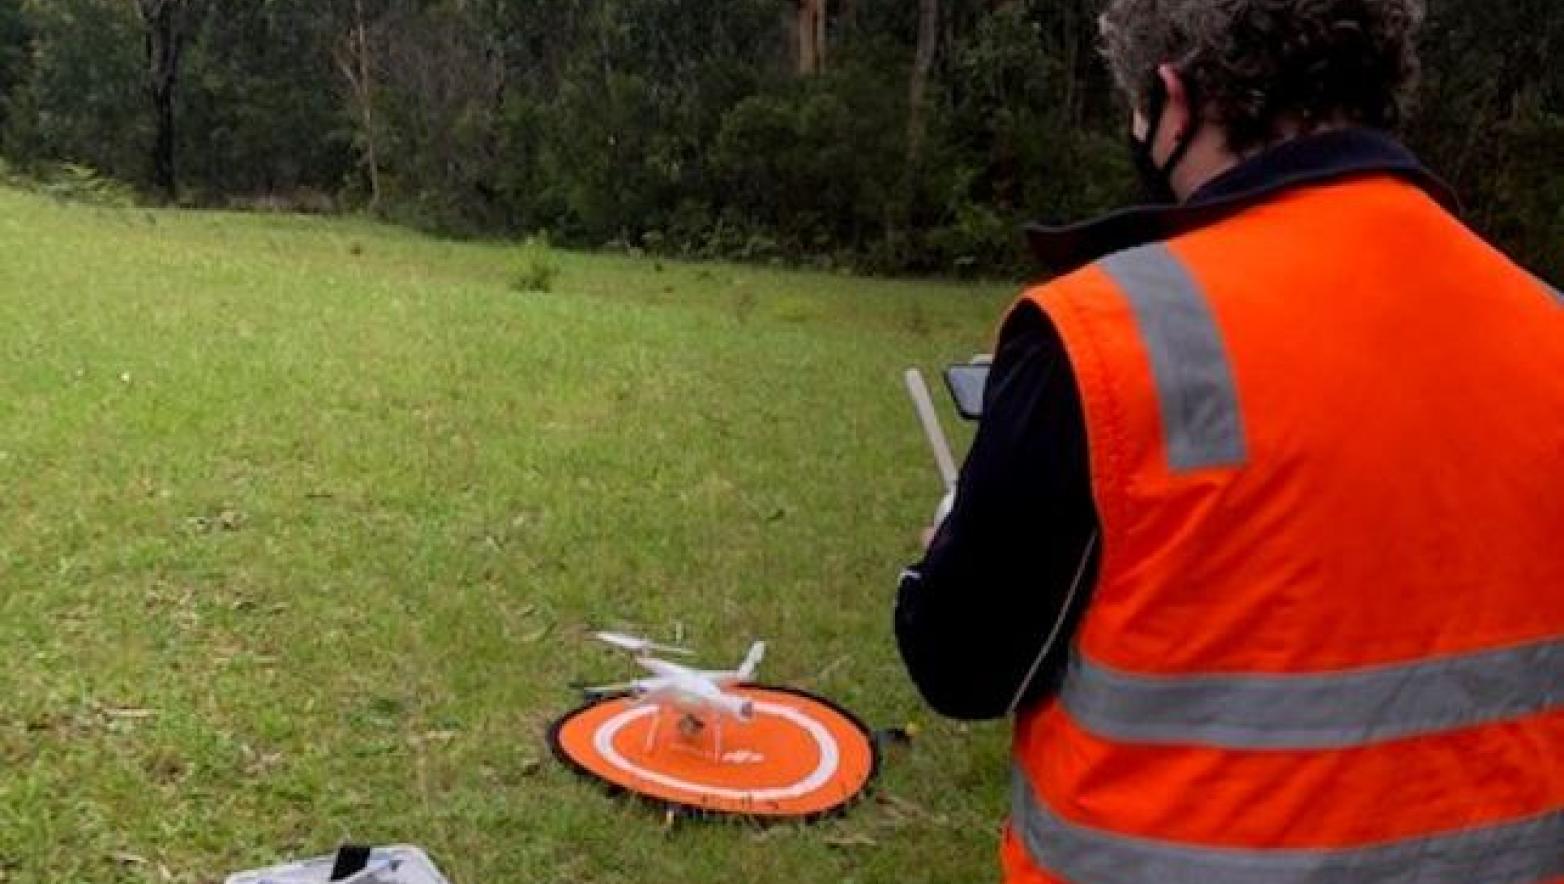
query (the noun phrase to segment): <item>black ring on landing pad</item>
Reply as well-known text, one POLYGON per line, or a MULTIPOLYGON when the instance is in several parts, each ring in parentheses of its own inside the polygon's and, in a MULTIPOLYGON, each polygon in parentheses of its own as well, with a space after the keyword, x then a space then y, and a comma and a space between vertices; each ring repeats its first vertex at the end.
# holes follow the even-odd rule
POLYGON ((674 815, 680 819, 711 821, 724 820, 742 821, 761 827, 795 823, 810 824, 841 817, 874 792, 883 761, 881 747, 874 734, 857 715, 835 701, 801 689, 758 683, 743 683, 737 686, 796 696, 818 703, 843 717, 861 733, 869 746, 870 768, 863 787, 850 798, 827 810, 795 816, 753 815, 713 809, 642 794, 604 779, 577 761, 564 751, 559 736, 561 729, 577 716, 604 703, 622 700, 626 694, 614 694, 598 697, 566 713, 550 725, 545 736, 550 751, 559 762, 579 776, 591 781, 611 797, 628 797, 649 808, 674 815))

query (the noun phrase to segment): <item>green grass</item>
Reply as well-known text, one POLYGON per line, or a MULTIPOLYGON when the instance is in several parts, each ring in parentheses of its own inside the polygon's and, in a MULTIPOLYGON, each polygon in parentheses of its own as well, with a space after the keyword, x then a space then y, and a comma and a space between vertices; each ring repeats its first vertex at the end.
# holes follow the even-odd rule
POLYGON ((909 363, 931 368, 984 347, 1008 290, 561 253, 553 294, 515 292, 515 248, 447 243, 364 222, 83 208, 0 190, 0 580, 0 867, 5 881, 220 881, 224 874, 358 839, 422 843, 457 882, 708 882, 967 881, 989 878, 1004 795, 1003 729, 932 722, 902 674, 889 630, 893 583, 939 490, 898 377, 909 363), (668 831, 654 812, 609 798, 552 762, 541 739, 546 723, 573 704, 572 680, 626 675, 624 663, 586 641, 585 629, 602 625, 684 635, 716 663, 736 659, 753 636, 773 642, 764 677, 826 692, 877 725, 921 722, 924 736, 888 759, 878 795, 844 819, 806 828, 683 823, 668 831))

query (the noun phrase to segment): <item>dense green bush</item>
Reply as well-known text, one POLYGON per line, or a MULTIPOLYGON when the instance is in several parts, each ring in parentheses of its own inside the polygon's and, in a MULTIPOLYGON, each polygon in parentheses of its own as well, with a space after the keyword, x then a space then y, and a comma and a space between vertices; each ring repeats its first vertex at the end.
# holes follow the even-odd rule
POLYGON ((4 145, 7 155, 22 166, 46 163, 78 163, 123 181, 144 182, 152 131, 146 108, 142 78, 142 42, 133 5, 115 0, 56 0, 22 6, 30 52, 27 73, 16 77, 6 98, 4 145))
POLYGON ((136 201, 135 191, 126 184, 104 176, 90 167, 72 163, 65 163, 60 165, 42 167, 32 180, 34 189, 65 202, 72 202, 110 208, 122 208, 134 205, 136 201))

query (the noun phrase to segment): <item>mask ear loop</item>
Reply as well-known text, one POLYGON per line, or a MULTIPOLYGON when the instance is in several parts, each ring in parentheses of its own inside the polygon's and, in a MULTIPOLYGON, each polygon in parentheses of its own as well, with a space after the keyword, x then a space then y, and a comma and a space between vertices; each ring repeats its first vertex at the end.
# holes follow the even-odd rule
POLYGON ((1173 174, 1191 150, 1203 124, 1203 118, 1200 113, 1197 86, 1191 81, 1186 84, 1186 93, 1192 117, 1192 123, 1176 142, 1173 152, 1166 163, 1157 166, 1153 153, 1168 103, 1169 95, 1159 73, 1153 72, 1149 84, 1147 113, 1150 121, 1146 139, 1141 144, 1145 160, 1161 179, 1161 188, 1169 194, 1173 192, 1171 182, 1173 174))
MULTIPOLYGON (((1146 154, 1150 156, 1154 148, 1166 107, 1167 93, 1159 75, 1154 72, 1150 79, 1147 94, 1147 105, 1146 112, 1149 123, 1146 137, 1142 143, 1146 154)), ((1134 138, 1132 130, 1131 134, 1132 140, 1140 141, 1134 138)))
MULTIPOLYGON (((1204 122, 1200 109, 1199 92, 1193 80, 1186 82, 1186 96, 1191 118, 1191 123, 1175 145, 1175 150, 1161 170, 1164 177, 1170 182, 1173 174, 1191 150, 1204 122)), ((1164 104, 1167 97, 1164 90, 1162 93, 1164 104)))

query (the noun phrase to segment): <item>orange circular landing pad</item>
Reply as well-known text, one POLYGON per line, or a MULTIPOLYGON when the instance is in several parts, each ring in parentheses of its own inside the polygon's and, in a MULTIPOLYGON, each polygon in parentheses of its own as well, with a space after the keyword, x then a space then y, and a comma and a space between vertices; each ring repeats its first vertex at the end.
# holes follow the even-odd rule
POLYGON ((758 819, 815 819, 844 809, 863 793, 877 773, 879 757, 869 730, 850 713, 824 699, 789 689, 744 685, 728 690, 754 701, 754 717, 748 724, 729 719, 722 724, 719 747, 717 729, 710 725, 698 729, 681 727, 680 715, 624 696, 596 701, 566 715, 549 732, 555 755, 572 768, 613 788, 672 807, 704 814, 732 815, 758 819))

